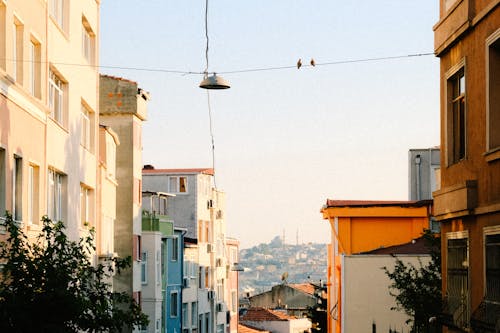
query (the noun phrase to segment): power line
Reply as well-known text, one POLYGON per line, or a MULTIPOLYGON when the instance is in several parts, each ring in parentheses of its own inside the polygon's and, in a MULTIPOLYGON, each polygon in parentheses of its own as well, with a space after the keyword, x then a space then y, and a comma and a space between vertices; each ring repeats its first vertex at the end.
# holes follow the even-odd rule
MULTIPOLYGON (((67 63, 61 62, 50 62, 54 65, 69 66, 89 67, 103 69, 112 69, 136 71, 152 72, 187 75, 202 75, 206 74, 206 71, 185 71, 177 69, 170 69, 154 67, 133 67, 109 65, 100 65, 98 66, 90 64, 67 63)), ((401 55, 370 58, 348 59, 336 61, 321 62, 315 63, 315 66, 328 66, 345 64, 367 62, 373 62, 409 58, 422 57, 436 55, 432 52, 420 53, 401 55)), ((262 67, 258 68, 251 68, 223 71, 217 71, 218 74, 234 74, 254 72, 272 71, 277 70, 296 69, 296 64, 288 66, 262 67)), ((312 65, 304 64, 303 67, 312 67, 312 65)), ((41 62, 37 61, 36 63, 46 64, 49 62, 41 62)), ((15 61, 12 59, 3 59, 7 61, 15 61)), ((22 62, 34 62, 29 60, 25 60, 22 62)))

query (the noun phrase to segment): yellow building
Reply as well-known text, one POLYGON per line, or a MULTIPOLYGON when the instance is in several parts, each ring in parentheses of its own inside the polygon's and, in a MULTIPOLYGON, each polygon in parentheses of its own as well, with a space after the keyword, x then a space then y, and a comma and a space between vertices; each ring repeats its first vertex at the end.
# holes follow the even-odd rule
MULTIPOLYGON (((416 201, 356 201, 328 200, 321 211, 324 219, 328 219, 331 226, 331 243, 328 247, 327 289, 328 331, 337 333, 344 332, 345 317, 349 316, 351 320, 355 319, 357 314, 355 311, 349 314, 343 313, 346 301, 350 297, 365 297, 365 302, 373 302, 377 300, 366 301, 366 295, 346 295, 346 287, 342 285, 345 271, 343 265, 347 256, 358 254, 381 248, 392 246, 409 242, 421 236, 423 229, 429 228, 432 200, 416 201)), ((381 270, 374 276, 374 282, 384 278, 381 270)), ((356 274, 368 274, 361 270, 356 274)), ((391 304, 386 304, 389 311, 391 304)), ((363 267, 370 267, 367 263, 363 267)), ((396 318, 400 320, 404 323, 404 319, 396 318)), ((384 291, 388 295, 388 289, 384 291)), ((393 301, 389 298, 387 302, 393 301)))

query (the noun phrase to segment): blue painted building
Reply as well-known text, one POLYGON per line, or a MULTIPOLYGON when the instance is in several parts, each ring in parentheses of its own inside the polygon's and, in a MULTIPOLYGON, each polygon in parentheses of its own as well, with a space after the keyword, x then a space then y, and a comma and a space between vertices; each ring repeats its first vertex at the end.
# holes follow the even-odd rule
POLYGON ((174 232, 172 236, 169 236, 163 239, 164 248, 163 253, 163 262, 167 264, 165 268, 166 272, 164 283, 164 316, 166 324, 166 332, 171 333, 181 333, 182 315, 181 307, 182 301, 183 273, 183 260, 184 256, 183 252, 184 246, 184 235, 187 230, 180 228, 174 228, 174 232))

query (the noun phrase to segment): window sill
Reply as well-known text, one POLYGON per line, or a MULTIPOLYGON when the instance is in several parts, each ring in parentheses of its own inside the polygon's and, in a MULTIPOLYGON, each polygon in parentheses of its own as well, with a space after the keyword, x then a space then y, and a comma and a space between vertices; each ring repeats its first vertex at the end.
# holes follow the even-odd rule
POLYGON ((488 162, 492 162, 500 159, 500 147, 499 147, 492 149, 484 153, 485 159, 488 162))

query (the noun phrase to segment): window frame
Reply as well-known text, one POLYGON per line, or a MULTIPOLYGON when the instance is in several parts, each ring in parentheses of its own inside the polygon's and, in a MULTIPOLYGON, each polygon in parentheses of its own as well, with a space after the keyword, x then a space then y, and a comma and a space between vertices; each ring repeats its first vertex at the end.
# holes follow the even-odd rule
POLYGON ((500 303, 500 298, 492 300, 488 298, 487 281, 488 283, 487 275, 488 271, 487 270, 487 240, 488 236, 500 236, 500 225, 495 226, 483 227, 483 261, 484 262, 483 269, 483 278, 484 276, 483 285, 483 293, 485 302, 500 303))
POLYGON ((148 255, 147 251, 142 251, 141 254, 141 284, 143 285, 147 285, 148 283, 148 274, 147 269, 148 255))
POLYGON ((95 114, 92 109, 90 109, 86 104, 82 102, 80 112, 81 129, 80 142, 81 146, 88 150, 88 151, 92 152, 94 151, 95 123, 95 114))
POLYGON ((452 232, 446 233, 446 295, 449 303, 450 277, 450 257, 449 255, 450 251, 449 244, 450 240, 466 240, 466 250, 467 270, 466 268, 467 276, 466 280, 467 286, 467 290, 465 309, 465 318, 460 321, 462 322, 455 322, 454 324, 461 328, 468 327, 470 326, 471 310, 471 282, 470 259, 470 240, 468 231, 460 231, 458 232, 452 232))
POLYGON ((95 34, 90 24, 86 18, 82 15, 82 55, 85 60, 90 64, 94 64, 95 54, 95 34))
POLYGON ((467 74, 467 69, 464 57, 455 65, 448 70, 445 75, 446 109, 445 115, 446 123, 446 157, 447 167, 459 163, 467 158, 467 74), (463 93, 461 90, 462 77, 463 79, 463 93), (458 118, 454 118, 458 114, 458 118), (456 123, 458 119, 458 124, 456 123), (457 133, 459 137, 457 138, 457 133))
MULTIPOLYGON (((492 143, 492 136, 491 138, 492 129, 500 127, 500 97, 496 96, 496 99, 493 101, 491 89, 493 91, 491 73, 497 73, 500 68, 500 29, 498 29, 488 37, 485 44, 486 64, 485 68, 486 86, 486 151, 491 152, 500 151, 500 136, 495 139, 496 143, 492 143), (495 54, 496 61, 493 70, 491 64, 492 62, 491 55, 495 54), (493 112, 495 112, 494 121, 492 116, 493 112), (496 122, 492 125, 492 121, 496 122)), ((500 74, 496 74, 494 79, 500 82, 500 74)))
POLYGON ((66 13, 67 1, 63 0, 50 0, 49 7, 49 15, 60 29, 64 31, 66 30, 66 13))
POLYGON ((170 193, 178 194, 183 195, 189 194, 188 189, 188 177, 186 176, 169 176, 168 183, 168 188, 170 193), (181 178, 183 181, 183 187, 184 191, 181 191, 181 178))
POLYGON ((23 199, 22 201, 23 193, 23 159, 21 156, 14 154, 14 162, 12 170, 12 216, 15 221, 22 222, 23 214, 23 199))
POLYGON ((179 238, 176 236, 174 236, 170 238, 170 242, 171 246, 170 247, 170 260, 174 262, 178 261, 179 259, 179 238))
POLYGON ((65 128, 66 122, 66 107, 67 83, 59 74, 56 70, 50 68, 49 71, 48 87, 49 91, 48 105, 52 119, 65 128))
POLYGON ((65 213, 65 201, 64 199, 66 175, 57 171, 56 169, 49 168, 48 172, 47 201, 47 215, 53 222, 64 221, 65 213))
POLYGON ((170 292, 170 310, 169 312, 170 318, 177 318, 179 313, 178 309, 179 299, 179 295, 178 291, 175 290, 170 292))
POLYGON ((85 228, 92 226, 92 217, 93 207, 92 203, 93 195, 93 189, 88 186, 80 182, 80 227, 85 228))
POLYGON ((28 212, 27 220, 28 224, 33 225, 39 225, 39 207, 40 179, 40 170, 39 166, 29 162, 28 169, 28 192, 27 194, 28 198, 27 202, 28 208, 27 214, 28 212))

